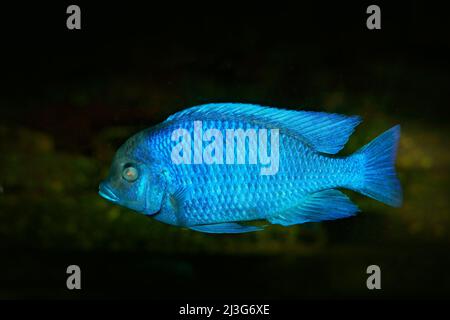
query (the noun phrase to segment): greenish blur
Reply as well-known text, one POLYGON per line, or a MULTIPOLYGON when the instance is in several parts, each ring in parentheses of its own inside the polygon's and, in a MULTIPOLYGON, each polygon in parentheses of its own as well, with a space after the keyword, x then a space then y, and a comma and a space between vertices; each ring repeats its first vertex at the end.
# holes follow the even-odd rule
MULTIPOLYGON (((404 191, 404 206, 399 209, 388 207, 371 199, 350 193, 363 211, 360 216, 342 221, 286 228, 274 226, 262 232, 240 236, 215 236, 189 231, 152 221, 141 215, 107 202, 97 194, 98 183, 106 176, 113 155, 119 144, 141 128, 114 126, 105 128, 91 137, 92 154, 61 150, 55 147, 55 137, 48 133, 15 126, 0 128, 1 148, 8 151, 2 155, 2 190, 0 206, 1 217, 0 230, 3 239, 1 245, 7 247, 21 245, 32 248, 89 251, 93 250, 171 252, 249 253, 308 252, 313 249, 304 240, 305 235, 314 235, 314 250, 321 250, 327 246, 341 244, 340 238, 330 242, 329 229, 339 225, 348 224, 347 232, 354 233, 357 238, 348 245, 361 246, 361 239, 367 244, 379 244, 383 240, 391 243, 430 242, 449 242, 450 218, 448 214, 448 174, 450 155, 447 147, 448 129, 434 127, 416 120, 393 119, 378 103, 376 114, 366 117, 365 121, 352 137, 343 154, 349 154, 396 123, 402 124, 402 133, 398 156, 397 167, 404 191)), ((336 106, 343 103, 347 106, 345 112, 349 114, 368 114, 358 104, 345 97, 344 92, 334 92, 325 96, 318 110, 339 111, 336 106)), ((366 101, 366 109, 376 104, 369 97, 366 101)))

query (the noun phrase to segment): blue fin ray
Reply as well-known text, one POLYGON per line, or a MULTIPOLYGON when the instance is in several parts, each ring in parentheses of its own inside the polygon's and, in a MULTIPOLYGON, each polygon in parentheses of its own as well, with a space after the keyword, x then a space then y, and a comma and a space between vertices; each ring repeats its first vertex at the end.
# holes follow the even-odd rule
POLYGON ((179 188, 175 190, 175 192, 171 195, 174 200, 178 203, 183 203, 189 200, 190 200, 192 191, 190 186, 185 186, 187 187, 179 187, 179 188))

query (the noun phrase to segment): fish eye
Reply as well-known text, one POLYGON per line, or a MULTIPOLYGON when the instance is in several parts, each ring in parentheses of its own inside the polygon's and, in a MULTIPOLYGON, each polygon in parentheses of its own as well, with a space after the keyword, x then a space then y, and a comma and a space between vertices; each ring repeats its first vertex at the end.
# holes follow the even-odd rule
POLYGON ((134 166, 130 165, 126 165, 128 166, 125 166, 122 172, 122 178, 129 182, 133 182, 137 180, 139 173, 138 175, 138 171, 134 166))

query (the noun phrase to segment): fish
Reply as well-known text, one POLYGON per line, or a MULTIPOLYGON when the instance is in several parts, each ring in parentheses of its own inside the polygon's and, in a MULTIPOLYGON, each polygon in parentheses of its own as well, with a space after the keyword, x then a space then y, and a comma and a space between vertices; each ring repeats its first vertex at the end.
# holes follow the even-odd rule
POLYGON ((272 225, 291 226, 305 223, 348 218, 356 215, 360 210, 341 189, 352 190, 393 207, 401 207, 403 199, 402 189, 394 167, 400 135, 400 124, 392 127, 351 155, 337 156, 362 120, 360 116, 312 111, 283 109, 244 103, 210 103, 185 109, 170 116, 163 122, 134 134, 119 148, 114 156, 108 176, 99 186, 99 195, 116 204, 136 211, 163 223, 206 233, 243 233, 263 230, 272 225))

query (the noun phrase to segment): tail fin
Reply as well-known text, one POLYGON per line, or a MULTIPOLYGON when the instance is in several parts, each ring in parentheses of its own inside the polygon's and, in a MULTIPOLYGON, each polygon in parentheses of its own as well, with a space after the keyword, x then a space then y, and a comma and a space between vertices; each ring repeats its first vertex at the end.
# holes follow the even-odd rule
POLYGON ((400 136, 400 126, 397 125, 383 133, 359 150, 356 155, 363 156, 363 163, 364 163, 362 184, 355 190, 361 193, 391 206, 398 207, 402 206, 402 191, 400 183, 396 175, 395 168, 395 162, 398 143, 400 136))

